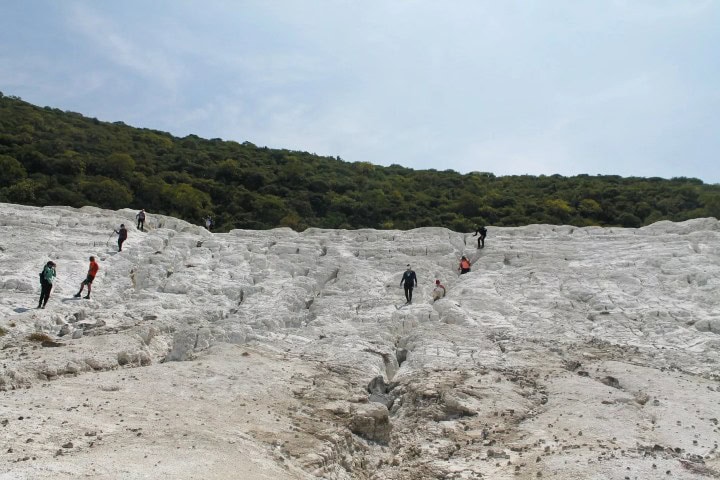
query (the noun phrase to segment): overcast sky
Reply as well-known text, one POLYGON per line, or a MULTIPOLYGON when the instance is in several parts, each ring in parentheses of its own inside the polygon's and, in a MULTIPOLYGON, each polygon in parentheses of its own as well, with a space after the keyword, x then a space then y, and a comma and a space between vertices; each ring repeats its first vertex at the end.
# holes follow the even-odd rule
POLYGON ((494 0, 353 0, 102 1, 0 0, 0 91, 39 105, 74 111, 103 120, 168 131, 177 136, 196 135, 340 157, 345 160, 464 172, 486 171, 498 174, 616 174, 624 176, 694 177, 720 184, 720 0, 494 0))

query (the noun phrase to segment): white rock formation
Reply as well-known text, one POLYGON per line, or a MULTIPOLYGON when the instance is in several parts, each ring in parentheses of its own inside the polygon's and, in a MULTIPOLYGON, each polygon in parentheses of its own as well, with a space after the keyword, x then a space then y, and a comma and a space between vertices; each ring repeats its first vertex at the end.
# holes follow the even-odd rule
POLYGON ((491 228, 484 250, 476 250, 473 236, 432 227, 406 231, 270 230, 215 234, 177 219, 149 214, 146 233, 132 230, 120 254, 111 233, 119 224, 134 225, 134 211, 0 205, 0 436, 0 479, 51 478, 326 478, 331 479, 634 478, 702 479, 719 475, 720 368, 720 224, 714 219, 659 223, 641 229, 556 227, 491 228), (35 310, 39 295, 38 273, 48 259, 58 264, 58 277, 46 310, 35 310), (100 269, 90 300, 72 298, 86 272, 90 254, 99 258, 100 269), (400 277, 409 262, 419 278, 412 305, 405 306, 400 277), (448 288, 446 297, 433 303, 430 295, 436 278, 448 288), (473 261, 472 273, 457 276, 457 264, 462 253, 473 261))

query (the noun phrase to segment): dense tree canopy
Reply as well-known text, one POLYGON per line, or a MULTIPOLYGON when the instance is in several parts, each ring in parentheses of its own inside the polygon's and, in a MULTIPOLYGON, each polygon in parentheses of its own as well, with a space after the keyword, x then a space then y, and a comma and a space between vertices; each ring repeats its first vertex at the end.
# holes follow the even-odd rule
POLYGON ((94 205, 113 209, 128 207, 178 216, 194 223, 201 223, 203 216, 212 215, 219 230, 238 228, 263 229, 286 225, 298 231, 311 226, 333 228, 393 228, 406 229, 423 226, 442 226, 461 231, 471 230, 476 224, 515 226, 536 223, 637 227, 665 219, 677 221, 706 216, 720 217, 720 185, 708 185, 694 178, 624 178, 617 176, 496 176, 485 171, 461 175, 455 171, 414 170, 395 165, 383 167, 364 162, 353 163, 303 152, 259 147, 249 143, 200 138, 194 135, 178 138, 164 132, 130 127, 121 122, 109 123, 48 107, 41 108, 0 92, 0 201, 36 205, 94 205))

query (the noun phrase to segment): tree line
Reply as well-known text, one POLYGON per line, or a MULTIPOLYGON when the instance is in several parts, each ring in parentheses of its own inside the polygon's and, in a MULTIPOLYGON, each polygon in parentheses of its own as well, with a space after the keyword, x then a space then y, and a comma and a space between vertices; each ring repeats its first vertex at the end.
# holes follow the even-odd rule
POLYGON ((104 122, 75 113, 48 107, 39 107, 0 92, 0 201, 40 206, 50 205, 93 206, 114 209, 127 207, 179 217, 198 225, 208 215, 212 216, 217 230, 263 229, 286 226, 299 231, 309 227, 403 229, 436 225, 459 231, 470 231, 477 225, 518 226, 536 223, 636 227, 662 220, 678 221, 709 216, 720 217, 720 185, 709 185, 696 178, 625 178, 613 175, 541 176, 523 175, 497 176, 488 172, 459 173, 451 170, 415 170, 397 165, 384 167, 365 162, 350 162, 306 152, 255 146, 251 143, 201 138, 192 134, 182 138, 161 131, 131 127, 121 122, 104 122))

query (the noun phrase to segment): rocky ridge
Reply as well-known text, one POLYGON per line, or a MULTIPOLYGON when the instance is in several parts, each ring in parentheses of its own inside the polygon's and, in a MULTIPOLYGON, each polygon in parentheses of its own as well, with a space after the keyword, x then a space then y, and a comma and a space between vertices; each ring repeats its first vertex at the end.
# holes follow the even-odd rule
POLYGON ((431 227, 409 231, 271 230, 215 234, 174 218, 150 215, 148 232, 132 231, 122 253, 117 252, 110 232, 120 224, 133 225, 134 211, 0 205, 0 396, 0 478, 232 478, 242 471, 246 478, 412 479, 544 478, 719 478, 718 413, 720 403, 719 222, 714 219, 659 223, 640 229, 535 225, 519 228, 491 228, 485 249, 477 250, 473 236, 431 227), (37 273, 48 259, 58 263, 58 279, 46 310, 34 310, 39 294, 37 273), (89 254, 99 257, 101 269, 90 301, 71 298, 85 274, 89 254), (419 277, 413 304, 405 306, 399 277, 409 262, 419 277), (447 297, 432 303, 430 294, 437 277, 448 287, 447 297), (457 262, 463 253, 473 261, 473 272, 458 277, 457 262))

